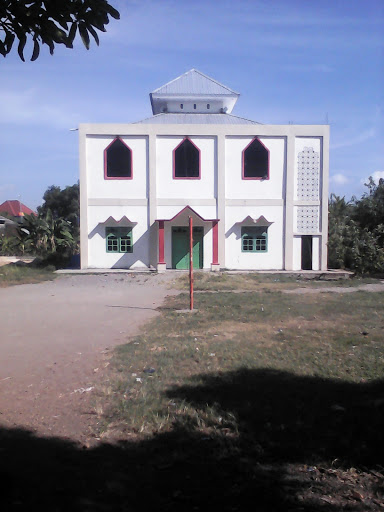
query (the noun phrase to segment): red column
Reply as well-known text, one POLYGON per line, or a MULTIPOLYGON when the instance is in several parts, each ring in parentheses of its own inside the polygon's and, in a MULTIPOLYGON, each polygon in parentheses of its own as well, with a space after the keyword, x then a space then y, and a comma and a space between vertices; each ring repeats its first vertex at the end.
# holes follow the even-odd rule
POLYGON ((193 220, 191 216, 189 218, 189 236, 190 240, 189 241, 190 245, 189 250, 189 254, 190 258, 189 262, 189 266, 190 288, 190 309, 192 312, 194 304, 193 289, 193 220))
POLYGON ((212 221, 213 237, 213 259, 212 263, 213 265, 217 265, 219 264, 218 259, 218 221, 212 221))
POLYGON ((158 263, 165 263, 164 258, 164 221, 160 220, 159 223, 159 259, 158 263))

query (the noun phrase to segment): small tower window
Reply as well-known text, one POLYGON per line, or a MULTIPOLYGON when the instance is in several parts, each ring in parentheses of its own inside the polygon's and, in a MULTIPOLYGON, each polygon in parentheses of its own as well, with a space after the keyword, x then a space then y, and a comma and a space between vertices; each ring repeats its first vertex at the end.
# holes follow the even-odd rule
POLYGON ((190 140, 186 138, 178 145, 174 151, 173 157, 174 167, 174 178, 179 178, 200 179, 200 151, 190 140))
POLYGON ((184 106, 181 102, 180 107, 181 110, 182 108, 183 110, 184 106))
POLYGON ((242 171, 243 179, 257 179, 261 180, 265 179, 269 179, 269 151, 259 139, 255 138, 244 150, 242 156, 242 161, 243 167, 242 171))
POLYGON ((194 104, 194 109, 196 109, 196 104, 194 104))
POLYGON ((132 179, 132 151, 120 138, 116 138, 104 151, 104 173, 105 179, 132 179))
POLYGON ((208 102, 207 107, 207 109, 210 109, 210 104, 208 102))

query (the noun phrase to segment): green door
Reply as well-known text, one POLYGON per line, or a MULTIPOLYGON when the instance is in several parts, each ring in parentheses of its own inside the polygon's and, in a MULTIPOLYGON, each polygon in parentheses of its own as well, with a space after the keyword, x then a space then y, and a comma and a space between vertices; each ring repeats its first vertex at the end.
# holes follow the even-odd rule
MULTIPOLYGON (((179 269, 189 269, 189 227, 172 227, 172 268, 179 269)), ((198 269, 203 268, 203 227, 193 227, 193 268, 198 269)))

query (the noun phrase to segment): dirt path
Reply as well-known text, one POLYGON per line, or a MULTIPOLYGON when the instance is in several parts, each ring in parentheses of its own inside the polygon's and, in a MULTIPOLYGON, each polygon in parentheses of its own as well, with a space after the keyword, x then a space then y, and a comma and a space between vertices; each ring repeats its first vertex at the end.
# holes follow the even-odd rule
POLYGON ((92 425, 96 420, 92 406, 92 388, 100 379, 106 366, 109 350, 116 345, 124 343, 128 337, 135 335, 144 323, 157 315, 156 309, 163 301, 166 295, 177 293, 169 289, 169 284, 175 276, 169 273, 164 275, 148 274, 113 274, 62 276, 54 281, 33 285, 23 285, 0 289, 0 425, 7 427, 21 427, 30 429, 39 435, 66 437, 88 444, 92 429, 92 425))

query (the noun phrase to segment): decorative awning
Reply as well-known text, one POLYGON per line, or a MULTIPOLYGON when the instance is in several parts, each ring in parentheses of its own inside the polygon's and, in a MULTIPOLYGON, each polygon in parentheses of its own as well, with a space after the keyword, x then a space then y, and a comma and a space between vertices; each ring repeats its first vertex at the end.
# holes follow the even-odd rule
POLYGON ((218 219, 206 219, 204 218, 200 215, 193 209, 189 206, 186 206, 179 212, 173 217, 169 219, 156 219, 156 222, 170 222, 174 220, 183 214, 191 214, 196 216, 201 220, 205 222, 217 222, 220 220, 218 219))
POLYGON ((116 226, 124 224, 129 225, 136 225, 137 223, 130 220, 128 217, 124 216, 122 217, 118 220, 116 219, 112 216, 110 216, 103 222, 98 223, 101 225, 105 225, 112 226, 116 225, 116 226))
POLYGON ((243 219, 243 220, 236 223, 234 224, 245 225, 252 225, 260 227, 269 227, 274 222, 269 222, 264 216, 260 216, 258 219, 252 218, 252 217, 248 215, 248 216, 243 219))

